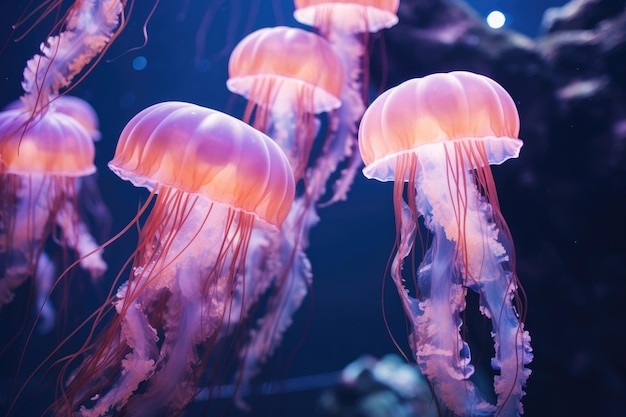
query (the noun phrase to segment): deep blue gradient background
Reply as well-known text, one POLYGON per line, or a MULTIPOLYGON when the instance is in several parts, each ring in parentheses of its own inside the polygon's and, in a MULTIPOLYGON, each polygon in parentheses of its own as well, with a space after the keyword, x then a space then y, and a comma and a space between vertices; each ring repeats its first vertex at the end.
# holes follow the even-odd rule
MULTIPOLYGON (((298 26, 291 16, 292 1, 254 0, 227 0, 212 12, 211 24, 203 31, 202 18, 215 2, 200 1, 172 2, 162 0, 147 25, 148 39, 144 47, 142 29, 153 3, 136 3, 128 26, 103 59, 71 93, 92 103, 100 118, 102 140, 96 144, 99 187, 113 218, 111 233, 119 231, 135 215, 138 205, 148 194, 119 179, 105 165, 112 157, 119 134, 128 120, 145 107, 161 101, 182 100, 222 110, 240 118, 245 101, 228 92, 225 85, 229 53, 241 38, 256 28, 278 24, 298 26), (133 61, 142 56, 148 62, 144 70, 133 70, 133 61)), ((319 210, 322 222, 312 231, 309 257, 313 265, 314 281, 312 292, 297 315, 282 347, 267 366, 260 380, 267 381, 309 375, 324 375, 335 372, 364 353, 379 356, 397 351, 383 318, 385 313, 391 332, 406 352, 405 321, 390 283, 383 284, 386 264, 394 243, 395 231, 390 184, 377 183, 358 176, 347 201, 319 210)), ((8 42, 0 54, 0 107, 22 95, 20 84, 25 63, 37 50, 37 46, 46 36, 54 21, 52 17, 39 24, 19 42, 8 42)), ((565 3, 557 0, 494 0, 468 2, 481 16, 498 7, 509 17, 509 28, 533 37, 539 34, 541 17, 545 8, 565 3)), ((135 246, 133 231, 105 250, 111 273, 98 289, 87 283, 77 286, 69 300, 86 312, 99 305, 114 276, 135 246)), ((306 390, 301 392, 251 397, 252 415, 314 416, 318 390, 306 390)), ((558 386, 536 386, 532 375, 524 402, 528 416, 542 416, 542 402, 565 399, 558 386)), ((10 28, 26 5, 14 0, 6 0, 0 6, 0 42, 12 37, 10 28)), ((533 328, 559 325, 558 305, 552 317, 533 316, 533 300, 537 295, 529 292, 529 312, 527 328, 533 334, 533 328)), ((26 356, 25 369, 31 368, 54 341, 52 337, 36 338, 26 356)), ((519 219, 524 207, 513 207, 515 190, 498 190, 505 217, 509 208, 519 219)), ((4 380, 10 379, 19 343, 0 359, 4 380)), ((0 326, 11 327, 4 321, 18 321, 23 309, 12 305, 13 311, 0 313, 0 326)), ((241 414, 222 400, 209 409, 217 416, 216 408, 232 416, 241 414)), ((474 358, 483 357, 481 366, 488 366, 490 347, 478 345, 474 358)), ((205 404, 195 404, 187 415, 200 415, 205 404)), ((524 225, 517 223, 511 230, 514 238, 524 225)), ((34 22, 28 22, 16 30, 23 34, 34 22)), ((575 401, 593 404, 594 399, 577 397, 575 401)), ((552 371, 531 366, 534 374, 552 371)), ((278 386, 278 391, 290 391, 290 385, 278 386)), ((44 400, 36 391, 31 398, 44 400)), ((499 171, 499 167, 493 170, 497 181, 499 171)))

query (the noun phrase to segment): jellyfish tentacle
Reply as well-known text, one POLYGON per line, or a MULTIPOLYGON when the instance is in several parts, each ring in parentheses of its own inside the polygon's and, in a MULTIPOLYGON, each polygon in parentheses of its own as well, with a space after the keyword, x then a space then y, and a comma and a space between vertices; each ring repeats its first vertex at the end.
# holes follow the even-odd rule
MULTIPOLYGON (((491 413, 496 410, 503 415, 518 415, 522 413, 520 398, 524 395, 523 387, 530 373, 524 366, 532 360, 529 335, 524 330, 512 301, 517 287, 505 265, 510 257, 504 248, 512 246, 509 241, 499 241, 507 238, 505 233, 500 233, 491 214, 493 210, 490 203, 481 197, 473 176, 464 165, 459 166, 448 161, 450 144, 445 144, 441 153, 421 159, 422 174, 417 185, 423 197, 418 204, 418 208, 426 218, 426 224, 434 233, 433 245, 428 253, 436 253, 439 259, 457 259, 460 264, 448 263, 446 267, 451 270, 435 274, 434 264, 428 255, 420 268, 418 281, 420 288, 431 288, 425 309, 429 311, 428 317, 439 317, 436 322, 441 330, 441 317, 454 317, 457 328, 461 325, 459 314, 464 308, 465 293, 468 287, 478 292, 483 306, 481 310, 492 322, 496 353, 491 365, 501 373, 494 378, 494 386, 498 399, 495 408, 481 399, 476 388, 467 381, 457 388, 473 399, 467 404, 455 404, 456 395, 452 395, 441 379, 442 371, 432 376, 447 405, 458 414, 482 412, 491 413), (454 177, 468 185, 461 196, 441 183, 440 166, 448 166, 448 178, 454 177), (437 308, 448 308, 452 302, 455 306, 454 311, 446 316, 446 311, 437 312, 437 308), (435 288, 442 285, 450 285, 449 276, 456 277, 457 281, 451 288, 435 288), (441 294, 449 294, 439 300, 441 294)), ((418 360, 431 336, 418 321, 416 329, 420 342, 417 352, 418 360)), ((466 352, 468 373, 457 380, 467 380, 473 371, 469 362, 469 347, 465 344, 454 347, 449 353, 466 352)), ((429 375, 429 365, 436 362, 426 360, 422 366, 424 374, 429 375)), ((441 333, 451 334, 452 327, 441 333)), ((462 342, 460 334, 456 340, 462 342)))
MULTIPOLYGON (((117 290, 117 298, 114 303, 117 312, 121 315, 120 326, 120 338, 130 350, 120 362, 119 377, 111 388, 103 395, 97 394, 93 399, 97 400, 91 409, 81 405, 77 415, 84 417, 91 417, 104 416, 121 409, 128 401, 131 396, 137 389, 140 383, 148 379, 155 369, 158 349, 156 343, 158 339, 156 330, 151 326, 139 299, 129 305, 124 301, 131 291, 127 282, 117 290)), ((112 344, 111 349, 116 348, 112 344)))
POLYGON ((360 61, 365 51, 365 47, 355 35, 332 31, 328 35, 329 41, 337 55, 341 57, 345 74, 345 81, 340 97, 342 105, 335 114, 335 128, 331 134, 330 146, 324 150, 324 157, 319 160, 321 166, 316 166, 314 174, 319 176, 316 194, 323 195, 328 178, 345 159, 349 158, 348 166, 342 170, 339 177, 333 186, 333 194, 329 200, 323 203, 323 207, 347 199, 347 194, 362 163, 358 149, 357 135, 359 122, 365 109, 362 92, 362 85, 363 69, 360 61))
POLYGON ((474 372, 469 345, 462 339, 460 330, 462 323, 460 316, 465 307, 465 296, 467 289, 459 283, 453 283, 449 280, 451 265, 433 260, 433 253, 454 256, 455 243, 437 234, 433 239, 432 245, 418 273, 418 280, 421 286, 426 286, 427 281, 432 287, 432 297, 422 300, 419 304, 420 313, 414 319, 414 333, 412 339, 416 346, 416 358, 422 372, 429 377, 446 406, 459 415, 468 416, 492 416, 496 408, 485 400, 477 388, 469 379, 474 372), (447 297, 441 294, 451 294, 447 297))
POLYGON ((4 277, 0 278, 0 304, 9 303, 13 297, 13 289, 17 288, 36 272, 35 266, 43 249, 42 239, 38 232, 49 229, 49 213, 53 208, 59 195, 63 195, 63 189, 55 186, 57 182, 42 175, 19 176, 11 174, 4 174, 1 181, 12 188, 11 195, 4 197, 14 203, 9 209, 15 214, 5 219, 4 230, 7 247, 3 248, 6 253, 6 267, 4 273, 4 277))
MULTIPOLYGON (((249 285, 253 287, 252 281, 260 280, 262 282, 272 281, 277 289, 270 299, 267 313, 258 319, 256 328, 251 331, 249 343, 241 349, 243 362, 241 372, 241 388, 236 399, 239 407, 246 408, 242 395, 247 394, 249 382, 259 373, 261 365, 265 363, 282 341, 284 334, 291 325, 293 316, 300 307, 307 294, 313 278, 311 264, 306 254, 309 231, 319 220, 313 204, 304 209, 304 199, 297 198, 279 233, 271 236, 272 243, 268 248, 267 256, 263 263, 257 266, 254 273, 250 274, 249 285)), ((248 302, 256 302, 257 298, 248 300, 248 302)))
MULTIPOLYGON (((452 265, 438 260, 453 258, 456 247, 453 241, 442 238, 435 231, 432 243, 417 271, 419 293, 417 298, 411 297, 404 285, 402 270, 403 262, 411 252, 417 229, 416 216, 404 200, 400 209, 399 244, 391 266, 391 274, 406 313, 412 323, 412 328, 409 338, 417 362, 422 373, 427 377, 446 406, 459 415, 467 415, 486 416, 493 415, 494 407, 482 398, 476 387, 468 379, 475 372, 470 362, 469 349, 459 334, 461 323, 460 314, 464 307, 465 290, 459 282, 453 283, 450 279, 452 265)), ((432 217, 427 211, 425 222, 428 228, 441 230, 440 226, 433 224, 432 217)), ((429 208, 428 200, 416 197, 416 205, 423 210, 429 208)))
POLYGON ((98 54, 102 51, 113 36, 119 24, 119 17, 123 10, 123 4, 118 0, 81 0, 73 4, 68 13, 64 31, 58 35, 49 37, 40 47, 41 54, 36 54, 27 64, 24 70, 22 86, 26 94, 22 98, 29 108, 37 111, 47 106, 50 101, 50 97, 69 85, 74 77, 98 54))
POLYGON ((162 343, 154 374, 150 378, 145 393, 130 398, 126 411, 129 415, 140 416, 163 415, 163 407, 167 408, 168 412, 174 413, 181 411, 194 395, 196 388, 193 377, 194 373, 193 368, 201 363, 197 353, 196 344, 202 343, 201 332, 203 321, 201 314, 201 298, 197 295, 191 298, 187 298, 176 292, 168 292, 167 311, 168 318, 165 323, 162 343))
MULTIPOLYGON (((491 362, 493 368, 500 371, 494 378, 494 391, 498 397, 497 408, 501 415, 518 415, 523 414, 523 406, 521 400, 525 393, 523 389, 531 372, 525 365, 529 364, 533 357, 529 333, 524 328, 524 324, 520 322, 518 311, 513 303, 517 288, 517 284, 511 271, 501 267, 502 263, 496 264, 496 258, 489 262, 486 258, 483 272, 485 278, 481 283, 481 311, 486 317, 490 318, 493 326, 492 334, 495 344, 495 355, 491 362)), ((504 234, 499 239, 507 239, 504 234)))
POLYGON ((450 282, 449 276, 453 275, 452 265, 440 262, 433 258, 433 254, 453 257, 456 247, 453 241, 448 240, 436 231, 431 245, 418 271, 418 281, 420 288, 430 288, 430 297, 425 293, 413 310, 413 331, 410 338, 414 347, 416 359, 422 373, 428 377, 447 407, 462 416, 492 416, 496 408, 486 401, 477 388, 469 379, 474 372, 469 345, 462 339, 460 330, 462 323, 460 316, 465 307, 465 297, 467 290, 462 284, 450 282))
POLYGON ((40 334, 48 334, 54 327, 56 319, 56 310, 51 303, 49 295, 55 277, 56 269, 54 264, 48 255, 42 251, 37 262, 37 267, 35 275, 37 278, 35 282, 36 286, 36 297, 37 301, 36 306, 39 312, 39 318, 37 322, 37 332, 40 334))
POLYGON ((85 223, 80 220, 74 206, 71 202, 66 201, 56 215, 56 223, 62 230, 64 239, 68 246, 76 251, 80 260, 80 266, 90 273, 92 281, 95 281, 104 275, 108 267, 106 263, 102 258, 103 251, 93 237, 85 223))
POLYGON ((360 155, 357 151, 358 143, 356 138, 358 121, 361 117, 363 106, 359 93, 344 86, 341 97, 343 106, 330 116, 331 120, 331 133, 322 151, 324 155, 318 159, 309 174, 309 182, 307 188, 308 193, 314 201, 318 201, 325 194, 328 181, 341 163, 348 159, 348 165, 340 172, 340 176, 333 185, 333 195, 319 206, 325 207, 339 201, 347 200, 347 194, 362 163, 360 155))
MULTIPOLYGON (((149 376, 145 392, 130 399, 125 411, 131 415, 148 416, 180 412, 195 395, 198 369, 204 361, 198 354, 198 345, 215 343, 221 323, 230 323, 230 310, 241 316, 242 305, 236 302, 229 302, 228 297, 232 290, 234 282, 228 275, 237 258, 230 247, 222 247, 218 253, 214 249, 220 245, 216 238, 223 227, 221 214, 211 219, 219 211, 228 212, 224 207, 214 207, 199 199, 192 198, 193 203, 188 213, 181 213, 175 223, 181 223, 177 234, 166 236, 173 238, 171 242, 162 241, 162 247, 169 246, 166 257, 157 261, 151 272, 144 269, 141 273, 148 274, 158 273, 168 275, 157 280, 164 283, 167 300, 161 328, 163 337, 155 367, 155 372, 149 376), (190 245, 197 236, 203 245, 190 245)), ((233 231, 231 238, 237 238, 240 231, 233 231)))
POLYGON ((10 266, 5 272, 5 276, 0 281, 0 307, 10 303, 15 296, 14 290, 20 286, 30 277, 30 273, 25 268, 21 268, 14 266, 10 266))

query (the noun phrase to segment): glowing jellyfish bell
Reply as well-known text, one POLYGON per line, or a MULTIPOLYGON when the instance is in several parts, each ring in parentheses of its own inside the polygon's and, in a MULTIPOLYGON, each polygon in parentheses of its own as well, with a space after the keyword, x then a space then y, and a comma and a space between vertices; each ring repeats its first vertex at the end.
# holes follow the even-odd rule
POLYGON ((326 40, 316 34, 300 29, 279 26, 257 30, 244 38, 234 49, 229 59, 229 78, 226 84, 230 90, 247 98, 248 102, 243 121, 249 122, 253 111, 256 107, 256 114, 253 125, 258 129, 269 134, 281 147, 290 158, 297 179, 302 178, 308 162, 312 144, 317 134, 315 126, 315 114, 329 111, 338 108, 341 104, 339 98, 343 84, 343 70, 342 63, 326 40))
POLYGON ((88 354, 78 369, 70 378, 66 394, 55 407, 64 412, 73 411, 82 416, 99 416, 118 412, 131 415, 170 415, 180 413, 197 393, 197 384, 209 359, 216 351, 224 328, 229 328, 231 317, 244 316, 242 300, 237 298, 237 289, 244 281, 244 264, 253 228, 277 229, 287 215, 294 197, 294 179, 288 160, 277 145, 263 133, 224 113, 183 102, 163 102, 143 110, 128 123, 121 134, 114 157, 109 166, 120 177, 151 191, 152 208, 141 230, 130 277, 103 309, 112 303, 118 313, 93 346, 84 350, 88 354))
MULTIPOLYGON (((98 141, 101 137, 101 133, 99 129, 99 121, 95 110, 88 102, 78 97, 63 94, 53 97, 45 110, 64 114, 70 116, 83 127, 94 141, 98 141)), ((3 109, 6 110, 20 109, 24 112, 33 112, 23 100, 15 100, 3 109)))
POLYGON ((64 113, 58 112, 48 112, 44 115, 36 117, 27 125, 31 115, 17 108, 0 113, 0 153, 3 163, 3 172, 7 174, 27 175, 38 174, 62 181, 66 178, 74 178, 94 173, 96 169, 93 163, 95 152, 94 144, 89 134, 78 121, 64 113))
POLYGON ((517 157, 523 142, 517 138, 519 131, 519 117, 513 100, 502 87, 489 78, 468 72, 458 71, 445 74, 434 74, 421 78, 413 79, 385 92, 370 105, 360 127, 359 146, 365 165, 364 171, 365 176, 383 181, 397 180, 401 182, 410 180, 405 172, 398 172, 401 160, 409 160, 417 165, 419 159, 426 159, 432 154, 457 158, 469 169, 480 169, 490 171, 489 165, 502 163, 508 159, 517 157))
POLYGON ((120 136, 114 158, 108 165, 116 174, 138 186, 143 186, 158 193, 169 188, 195 196, 201 196, 218 204, 226 205, 242 214, 246 213, 276 227, 286 218, 293 199, 293 175, 282 151, 264 134, 221 112, 184 102, 165 102, 150 107, 141 112, 129 122, 120 136))
POLYGON ((523 387, 531 371, 524 366, 533 359, 529 336, 519 319, 524 313, 516 276, 512 240, 498 204, 495 185, 490 166, 518 156, 522 143, 518 138, 519 118, 513 100, 501 86, 485 76, 460 71, 409 80, 389 90, 376 99, 365 113, 359 131, 360 152, 366 165, 364 175, 382 181, 394 181, 394 202, 400 242, 390 271, 407 315, 412 323, 410 343, 420 369, 433 385, 438 396, 455 414, 466 416, 489 415, 515 416, 522 413, 521 398, 524 394, 523 387), (469 347, 463 339, 461 313, 465 307, 465 296, 468 288, 479 293, 482 313, 492 321, 495 353, 491 366, 500 372, 494 377, 495 405, 487 402, 470 379, 474 371, 469 347), (433 234, 433 241, 416 273, 417 285, 415 299, 403 287, 402 262, 412 250, 420 215, 424 217, 424 224, 433 234), (403 201, 404 183, 408 183, 407 201, 403 201))
POLYGON ((51 104, 53 110, 57 112, 66 114, 74 118, 88 133, 93 140, 96 141, 100 140, 101 136, 99 128, 99 121, 96 113, 93 107, 86 101, 78 97, 67 95, 62 95, 55 98, 51 104))
POLYGON ((358 33, 375 32, 395 25, 398 21, 397 12, 399 5, 399 0, 346 0, 342 1, 320 0, 294 0, 295 8, 294 17, 300 22, 312 26, 324 28, 331 26, 338 30, 348 33, 358 33))

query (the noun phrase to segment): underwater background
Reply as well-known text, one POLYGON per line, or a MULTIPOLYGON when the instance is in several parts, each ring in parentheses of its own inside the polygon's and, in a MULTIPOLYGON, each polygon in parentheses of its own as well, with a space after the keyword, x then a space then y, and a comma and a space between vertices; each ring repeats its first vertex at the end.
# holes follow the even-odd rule
MULTIPOLYGON (((517 254, 517 271, 528 300, 525 328, 531 333, 534 357, 523 403, 527 416, 623 416, 626 393, 625 324, 626 260, 626 2, 622 0, 572 1, 542 25, 545 10, 566 4, 562 0, 476 0, 465 2, 449 0, 400 0, 399 24, 374 38, 370 48, 370 97, 405 80, 436 72, 468 70, 492 77, 511 94, 520 112, 522 148, 520 158, 493 168, 501 207, 511 231, 517 254), (493 9, 501 9, 509 19, 502 29, 488 29, 483 19, 493 9)), ((184 415, 256 415, 323 416, 319 400, 323 391, 331 389, 341 369, 364 354, 379 358, 389 353, 399 353, 390 332, 409 358, 404 315, 385 269, 393 247, 395 231, 391 184, 369 181, 359 173, 345 201, 318 210, 322 221, 312 230, 308 255, 313 267, 313 285, 277 353, 269 360, 248 398, 251 412, 238 411, 227 398, 195 402, 184 415)), ((161 2, 135 3, 127 26, 97 65, 70 93, 88 101, 98 113, 102 138, 96 145, 97 184, 111 217, 98 222, 101 242, 124 228, 148 194, 121 180, 107 168, 123 126, 142 109, 161 101, 180 100, 218 109, 240 118, 246 102, 226 89, 229 52, 246 34, 261 27, 280 25, 303 27, 293 19, 291 1, 247 0, 161 2)), ((34 335, 22 357, 22 351, 32 319, 27 303, 28 288, 21 289, 13 303, 0 312, 0 415, 23 380, 15 375, 18 361, 22 360, 20 376, 32 372, 59 338, 101 304, 116 273, 135 247, 135 235, 132 231, 104 250, 109 269, 104 281, 95 286, 86 277, 73 276, 72 286, 54 295, 58 304, 68 303, 59 315, 59 329, 49 335, 34 335)), ((53 27, 55 15, 36 23, 31 19, 12 33, 11 26, 29 5, 11 0, 0 4, 0 107, 20 97, 23 67, 53 27)), ((34 415, 26 409, 50 402, 56 381, 40 371, 42 383, 29 382, 26 405, 14 415, 34 415)), ((488 369, 492 353, 489 324, 475 327, 474 361, 479 369, 488 369)))

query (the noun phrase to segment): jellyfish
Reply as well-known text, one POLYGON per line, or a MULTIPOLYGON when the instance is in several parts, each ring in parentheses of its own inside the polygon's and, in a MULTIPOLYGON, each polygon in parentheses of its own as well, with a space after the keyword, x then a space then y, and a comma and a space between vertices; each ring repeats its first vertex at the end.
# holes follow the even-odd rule
POLYGON ((152 207, 141 228, 129 278, 102 308, 93 328, 100 325, 108 308, 112 305, 116 315, 95 341, 87 340, 84 348, 68 361, 66 368, 83 353, 87 354, 77 368, 69 374, 68 386, 55 406, 59 414, 97 416, 122 413, 126 415, 170 415, 179 413, 195 396, 197 383, 212 355, 219 353, 218 345, 232 317, 242 317, 246 303, 236 297, 244 292, 236 289, 245 283, 245 263, 254 228, 276 231, 289 212, 295 189, 292 170, 286 157, 279 147, 264 134, 231 116, 193 104, 180 102, 163 102, 149 107, 135 116, 122 131, 114 157, 109 166, 118 176, 150 191, 150 195, 139 214, 152 207))
POLYGON ((518 138, 519 118, 513 100, 501 86, 487 77, 468 72, 459 71, 409 80, 387 91, 377 98, 366 111, 359 129, 360 152, 365 163, 364 176, 382 181, 394 181, 394 205, 397 235, 396 251, 390 271, 411 326, 409 342, 419 368, 432 384, 437 395, 450 410, 461 416, 516 416, 523 413, 521 400, 530 370, 525 366, 533 359, 529 333, 524 330, 522 296, 516 272, 512 238, 500 209, 490 166, 518 156, 522 143, 518 138), (495 352, 490 364, 495 371, 494 386, 497 402, 492 405, 470 379, 474 372, 469 345, 463 339, 460 329, 468 289, 477 293, 480 300, 480 312, 491 321, 495 352), (415 296, 410 296, 402 275, 403 260, 412 252, 420 215, 432 235, 432 242, 413 276, 416 280, 415 296), (408 182, 405 201, 403 200, 404 184, 408 182))
MULTIPOLYGON (((0 171, 0 191, 2 196, 0 214, 0 252, 3 267, 0 282, 0 307, 10 303, 14 296, 14 290, 31 277, 35 277, 37 309, 41 311, 38 327, 41 332, 48 332, 54 324, 55 310, 49 302, 49 294, 55 275, 54 264, 45 250, 46 242, 53 237, 62 246, 73 249, 80 260, 80 266, 89 272, 93 280, 100 278, 107 268, 98 245, 79 213, 84 209, 78 197, 83 179, 95 172, 93 138, 98 135, 97 125, 90 124, 96 131, 90 131, 74 117, 56 109, 57 102, 50 104, 44 113, 34 115, 20 103, 0 113, 0 157, 2 164, 0 171)), ((68 102, 65 98, 57 103, 68 102)))
POLYGON ((35 54, 25 67, 22 87, 25 92, 21 99, 24 103, 24 107, 30 109, 33 114, 39 113, 48 106, 53 99, 61 90, 69 88, 77 75, 81 73, 95 58, 102 54, 123 28, 124 24, 120 25, 120 17, 123 11, 123 3, 119 0, 112 0, 94 1, 86 0, 74 2, 65 15, 62 26, 64 30, 58 35, 49 37, 40 47, 41 54, 35 54))
MULTIPOLYGON (((69 88, 73 80, 106 46, 121 28, 118 20, 124 6, 118 0, 77 1, 68 9, 63 21, 63 30, 58 36, 50 36, 40 47, 41 54, 36 54, 26 64, 22 86, 24 95, 0 114, 0 188, 2 195, 0 225, 3 242, 0 251, 3 255, 3 276, 0 280, 0 308, 10 302, 14 296, 14 290, 30 276, 36 276, 37 306, 41 309, 39 327, 44 332, 50 329, 54 320, 54 309, 47 301, 55 272, 53 263, 43 249, 46 240, 54 233, 57 226, 61 229, 61 242, 77 252, 82 266, 96 279, 104 273, 106 266, 86 225, 79 219, 77 201, 80 179, 95 172, 93 140, 99 139, 97 119, 90 106, 75 99, 59 97, 59 91, 69 88)), ((97 203, 101 212, 104 204, 97 203)))
POLYGON ((247 98, 248 102, 243 119, 258 129, 267 133, 279 144, 289 157, 297 181, 304 178, 314 140, 317 134, 315 124, 315 114, 331 111, 340 106, 339 96, 341 92, 343 80, 343 70, 341 61, 324 38, 301 29, 280 26, 257 30, 244 38, 234 49, 229 60, 229 78, 226 84, 230 90, 247 98), (252 122, 253 111, 257 112, 252 122))
POLYGON ((338 36, 368 32, 373 33, 396 24, 398 20, 397 15, 400 0, 294 0, 295 8, 294 16, 299 22, 319 28, 321 32, 330 36, 338 36), (335 35, 330 35, 331 31, 335 35))
POLYGON ((333 194, 325 204, 326 206, 345 199, 357 172, 362 163, 358 150, 357 137, 358 124, 365 109, 365 95, 363 90, 369 82, 366 48, 368 34, 377 32, 383 29, 391 27, 398 22, 397 12, 400 0, 295 0, 294 18, 299 22, 313 27, 328 40, 337 54, 343 61, 345 80, 341 95, 342 105, 335 118, 331 121, 333 137, 324 148, 324 152, 312 174, 311 183, 312 192, 321 196, 325 191, 326 184, 332 174, 342 162, 346 164, 334 185, 333 194))
POLYGON ((275 288, 264 316, 258 319, 259 326, 251 335, 249 345, 241 350, 244 356, 241 374, 242 388, 238 393, 244 393, 246 385, 257 372, 259 367, 280 343, 283 334, 289 326, 292 316, 301 304, 311 284, 312 272, 306 253, 309 231, 317 222, 316 201, 309 187, 311 151, 315 139, 326 136, 319 129, 320 123, 315 114, 334 110, 340 106, 339 98, 343 84, 343 67, 341 61, 325 39, 313 33, 300 29, 279 26, 257 30, 243 39, 232 52, 229 62, 229 78, 227 85, 230 90, 247 98, 248 102, 243 119, 270 136, 283 150, 290 160, 296 181, 303 185, 279 233, 256 239, 257 244, 250 248, 249 282, 245 287, 248 293, 244 298, 250 303, 254 303, 271 288, 275 288))

